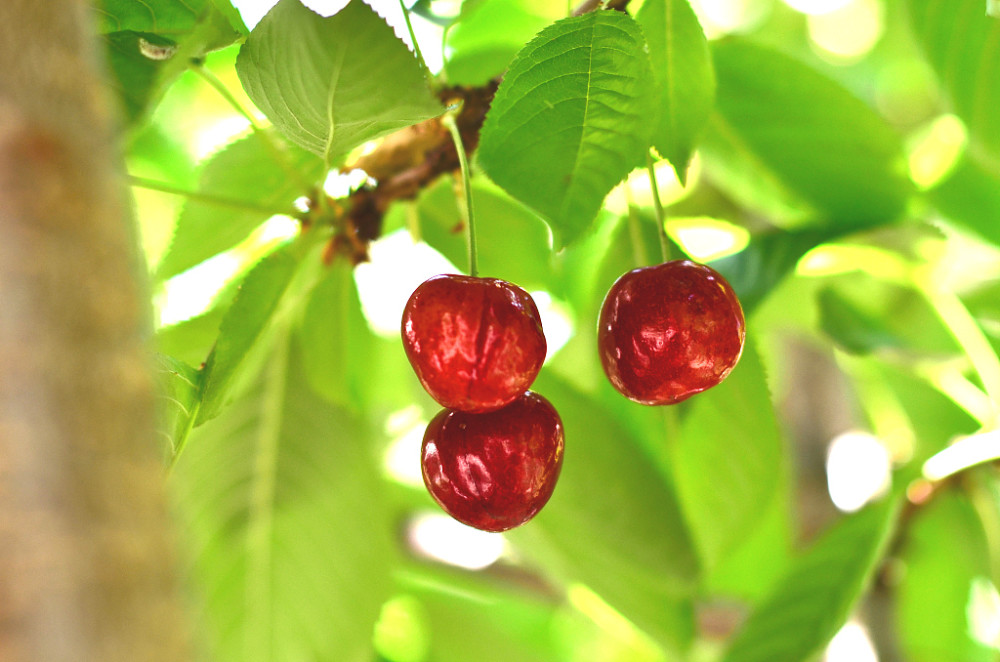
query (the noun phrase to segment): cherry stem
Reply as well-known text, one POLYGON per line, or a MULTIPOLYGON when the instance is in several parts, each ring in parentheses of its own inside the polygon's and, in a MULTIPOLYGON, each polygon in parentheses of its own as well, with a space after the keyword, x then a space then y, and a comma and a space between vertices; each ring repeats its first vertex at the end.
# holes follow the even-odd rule
POLYGON ((466 152, 463 145, 460 133, 454 118, 461 109, 460 105, 445 113, 442 117, 442 124, 448 129, 455 146, 460 165, 462 182, 465 200, 465 218, 467 234, 469 265, 469 275, 474 277, 478 275, 477 245, 469 167, 466 152))
POLYGON ((647 152, 647 171, 649 175, 656 219, 660 241, 663 260, 665 262, 672 260, 672 252, 669 240, 665 231, 666 215, 660 197, 655 172, 654 163, 651 154, 647 152))
POLYGON ((302 215, 292 208, 271 207, 248 202, 243 200, 197 191, 193 191, 174 186, 167 183, 130 175, 129 182, 132 186, 163 193, 181 196, 193 201, 205 204, 236 209, 259 212, 270 215, 283 215, 298 219, 302 215))

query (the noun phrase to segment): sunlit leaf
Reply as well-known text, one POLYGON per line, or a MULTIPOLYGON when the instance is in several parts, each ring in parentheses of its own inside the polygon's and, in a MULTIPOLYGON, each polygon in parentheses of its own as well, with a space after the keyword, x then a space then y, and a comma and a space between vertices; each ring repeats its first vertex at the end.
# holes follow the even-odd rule
POLYGON ((817 654, 843 624, 862 593, 866 588, 889 542, 898 510, 898 498, 894 497, 840 521, 793 564, 771 593, 753 612, 725 655, 723 662, 802 662, 817 654))
POLYGON ((479 162, 491 178, 511 195, 541 213, 551 223, 558 247, 574 241, 592 224, 606 194, 635 167, 642 163, 649 145, 655 108, 651 69, 641 30, 631 18, 617 11, 600 11, 561 20, 545 29, 517 55, 498 90, 484 124, 478 154, 479 162))
POLYGON ((997 82, 1000 72, 1000 23, 986 14, 981 0, 907 0, 907 5, 917 40, 940 79, 955 111, 967 125, 971 139, 971 149, 986 162, 990 163, 994 173, 1000 175, 1000 119, 995 109, 1000 105, 1000 86, 997 82))
POLYGON ((686 518, 706 569, 710 570, 719 564, 748 538, 769 509, 779 490, 785 462, 781 437, 771 402, 763 367, 751 341, 746 346, 738 365, 725 381, 691 400, 690 408, 681 425, 679 437, 671 445, 678 491, 686 518))
POLYGON ((208 0, 158 0, 151 2, 140 0, 99 0, 93 3, 98 19, 98 29, 102 32, 113 32, 129 30, 176 37, 192 29, 196 24, 202 11, 212 3, 208 0))
POLYGON ((206 193, 210 199, 188 199, 179 217, 171 245, 158 267, 157 277, 166 279, 236 245, 280 209, 295 214, 294 200, 311 192, 302 188, 298 178, 315 183, 322 179, 323 163, 312 154, 298 148, 251 134, 233 142, 204 162, 199 179, 198 191, 206 193), (288 171, 299 173, 297 178, 288 171))
POLYGON ((227 400, 231 383, 241 365, 260 337, 278 307, 279 303, 295 272, 298 262, 288 249, 279 249, 262 260, 246 276, 235 299, 222 319, 217 340, 205 366, 202 380, 201 405, 196 423, 201 424, 217 415, 227 400))
POLYGON ((247 94, 281 132, 298 145, 321 157, 326 163, 334 165, 353 148, 363 143, 441 113, 443 109, 431 94, 418 61, 388 25, 369 7, 360 0, 354 0, 332 17, 322 17, 302 5, 299 0, 280 0, 257 25, 241 48, 235 67, 247 94))
POLYGON ((745 202, 774 215, 778 222, 850 229, 873 226, 895 220, 901 214, 910 190, 898 136, 876 113, 839 84, 803 64, 776 51, 744 41, 733 39, 713 43, 714 64, 718 81, 716 109, 704 146, 708 173, 720 179, 731 192, 745 202))
POLYGON ((565 426, 566 448, 563 470, 551 500, 533 522, 508 534, 522 554, 535 558, 558 577, 587 584, 608 603, 665 646, 676 651, 686 649, 693 632, 691 609, 685 598, 698 582, 698 563, 676 497, 666 480, 632 436, 600 403, 543 372, 533 388, 550 400, 559 412, 565 426))
POLYGON ((658 121, 652 143, 660 153, 671 162, 679 178, 684 181, 691 156, 712 109, 715 93, 715 76, 708 45, 700 24, 687 0, 646 0, 636 14, 636 20, 642 28, 648 45, 658 96, 658 121))
POLYGON ((389 572, 393 561, 393 528, 383 497, 385 490, 373 461, 372 441, 365 427, 349 413, 328 403, 310 390, 296 355, 289 356, 286 343, 279 341, 253 386, 222 415, 195 430, 170 479, 184 542, 189 551, 196 609, 191 622, 198 625, 210 659, 222 662, 281 662, 292 659, 353 660, 370 659, 373 627, 391 585, 389 572))
POLYGON ((927 192, 929 199, 946 218, 1000 247, 1000 225, 997 221, 1000 216, 1000 169, 995 175, 969 158, 963 158, 942 182, 927 192))
MULTIPOLYGON (((979 637, 993 636, 983 632, 970 602, 978 596, 981 609, 991 607, 989 591, 995 589, 990 580, 989 545, 981 523, 969 501, 961 494, 944 491, 916 513, 908 530, 901 556, 905 569, 896 601, 897 635, 908 662, 991 662, 997 658, 997 649, 974 637, 978 629, 979 637)), ((990 618, 981 613, 978 618, 990 618)))

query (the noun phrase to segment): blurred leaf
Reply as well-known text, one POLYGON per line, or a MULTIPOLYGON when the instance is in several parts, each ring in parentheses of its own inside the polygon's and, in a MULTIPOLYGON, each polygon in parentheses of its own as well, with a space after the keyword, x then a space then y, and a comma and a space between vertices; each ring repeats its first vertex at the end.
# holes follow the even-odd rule
POLYGON ((299 333, 306 374, 316 392, 336 403, 355 410, 367 402, 374 387, 382 381, 372 372, 372 360, 377 341, 363 316, 351 266, 342 260, 329 267, 325 275, 310 293, 299 333))
POLYGON ((583 582, 601 596, 605 601, 664 646, 675 652, 687 649, 693 634, 693 615, 687 597, 698 583, 698 563, 676 497, 666 480, 627 429, 619 425, 602 404, 562 383, 543 370, 534 388, 552 402, 564 422, 566 441, 565 463, 552 499, 533 522, 507 534, 521 553, 541 563, 544 568, 565 581, 583 582))
POLYGON ((898 136, 873 110, 832 80, 801 63, 775 51, 735 39, 712 44, 718 85, 715 114, 705 145, 708 174, 720 176, 730 192, 751 205, 762 206, 781 224, 809 222, 813 226, 838 228, 842 231, 874 226, 897 219, 903 211, 910 189, 898 136))
POLYGON ((159 99, 163 92, 189 65, 192 59, 200 58, 207 52, 230 45, 240 36, 238 30, 243 22, 228 0, 159 0, 152 2, 137 0, 101 0, 95 3, 99 31, 104 37, 108 62, 113 75, 111 82, 122 102, 125 116, 130 125, 138 125, 159 99))
POLYGON ((478 86, 503 73, 519 50, 540 30, 565 14, 565 4, 557 2, 536 2, 532 0, 468 0, 462 3, 459 16, 445 34, 445 47, 448 58, 445 63, 445 72, 449 84, 478 86))
POLYGON ((881 317, 870 315, 834 289, 827 287, 818 292, 818 301, 820 313, 820 322, 823 329, 837 344, 847 351, 858 354, 867 354, 884 348, 899 349, 903 344, 888 328, 881 317))
POLYGON ((388 25, 361 0, 352 0, 334 16, 323 18, 295 0, 281 0, 260 21, 241 48, 235 68, 248 95, 279 130, 293 142, 321 157, 328 165, 335 165, 355 146, 439 114, 444 110, 431 94, 418 61, 388 25))
POLYGON ((911 288, 877 279, 862 272, 854 272, 831 280, 833 285, 818 292, 820 323, 824 331, 843 348, 854 353, 863 354, 884 350, 895 350, 940 358, 962 353, 956 341, 922 295, 911 288))
POLYGON ((94 4, 98 18, 98 28, 101 33, 121 31, 137 31, 176 37, 194 28, 209 0, 95 0, 94 4))
POLYGON ((810 249, 823 243, 835 235, 829 231, 806 231, 795 232, 773 232, 753 237, 747 247, 738 253, 711 262, 711 266, 721 273, 732 286, 739 298, 745 313, 748 317, 758 305, 784 278, 810 249))
POLYGON ((168 441, 166 458, 177 454, 183 446, 197 410, 200 388, 200 375, 198 370, 185 363, 165 354, 156 354, 157 373, 159 380, 159 431, 168 441))
MULTIPOLYGON (((693 398, 681 425, 679 437, 671 442, 673 469, 682 507, 707 573, 715 568, 748 538, 759 524, 777 495, 783 473, 784 457, 782 441, 773 409, 763 367, 751 340, 746 344, 740 362, 727 379, 717 386, 693 398)), ((672 409, 667 415, 677 415, 672 409)))
POLYGON ((220 416, 192 432, 187 448, 170 477, 182 533, 193 564, 191 572, 200 608, 192 622, 200 624, 209 659, 221 662, 281 662, 294 659, 345 660, 369 659, 373 627, 391 585, 390 572, 393 561, 393 529, 383 497, 384 488, 373 459, 372 441, 367 429, 343 409, 331 405, 309 389, 297 356, 288 352, 286 342, 276 342, 273 353, 251 389, 220 416))
POLYGON ((932 204, 948 219, 969 230, 1000 247, 1000 225, 997 221, 1000 216, 1000 175, 992 174, 967 157, 962 159, 943 181, 926 193, 932 204))
MULTIPOLYGON (((481 276, 501 278, 527 288, 541 286, 549 281, 551 273, 551 252, 549 228, 539 216, 508 196, 492 183, 473 179, 473 198, 475 211, 479 270, 481 276)), ((458 211, 456 194, 451 181, 442 181, 422 194, 418 204, 421 238, 440 252, 456 265, 463 266, 467 261, 467 242, 465 230, 458 211)))
POLYGON ((756 604, 772 591, 775 584, 787 571, 792 558, 791 547, 794 525, 791 518, 794 505, 791 501, 788 475, 783 475, 775 486, 776 494, 767 507, 763 508, 758 523, 740 543, 712 569, 706 572, 706 590, 709 595, 737 598, 756 604))
POLYGON ((991 662, 997 659, 997 650, 974 638, 976 614, 970 608, 970 599, 976 596, 977 583, 980 591, 989 590, 990 568, 987 537, 974 509, 964 495, 951 491, 942 491, 914 515, 901 555, 905 568, 896 601, 897 637, 908 662, 991 662))
POLYGON ((918 43, 938 75, 957 115, 962 118, 969 130, 972 151, 991 164, 996 174, 1000 174, 1000 118, 994 110, 1000 106, 1000 87, 997 83, 997 63, 1000 59, 1000 23, 994 18, 987 16, 981 0, 907 0, 907 5, 918 43))
POLYGON ((202 381, 201 404, 196 422, 199 426, 220 412, 228 396, 231 382, 250 351, 255 345, 277 309, 278 305, 296 270, 298 262, 288 248, 282 248, 261 260, 246 276, 236 297, 221 321, 218 337, 205 366, 202 381))
POLYGON ((247 207, 214 204, 189 198, 180 214, 172 243, 157 269, 157 278, 165 279, 184 271, 215 255, 231 248, 245 238, 273 214, 268 210, 286 209, 294 214, 294 200, 307 194, 284 167, 293 169, 309 182, 319 182, 323 175, 322 162, 311 154, 295 147, 278 143, 278 152, 274 153, 264 139, 252 133, 231 143, 204 162, 199 179, 198 192, 245 203, 247 207))
POLYGON ((652 142, 659 153, 670 161, 680 180, 684 181, 693 151, 710 115, 714 102, 716 80, 708 45, 697 17, 686 0, 646 0, 636 14, 636 20, 643 30, 648 46, 658 93, 658 121, 652 142))
POLYGON ((218 306, 207 312, 176 324, 158 329, 156 336, 156 345, 158 351, 195 366, 201 366, 207 358, 218 336, 220 324, 226 310, 226 306, 218 306))
POLYGON ((753 612, 725 655, 723 662, 801 662, 820 652, 845 621, 870 580, 888 545, 898 510, 898 497, 893 497, 842 520, 793 563, 788 572, 776 585, 774 590, 753 612))
POLYGON ((591 225, 607 193, 646 157, 655 109, 650 65, 641 31, 631 18, 619 12, 599 11, 558 21, 538 34, 516 57, 496 94, 482 130, 477 160, 490 177, 511 195, 536 210, 551 222, 557 248, 578 239, 591 225))

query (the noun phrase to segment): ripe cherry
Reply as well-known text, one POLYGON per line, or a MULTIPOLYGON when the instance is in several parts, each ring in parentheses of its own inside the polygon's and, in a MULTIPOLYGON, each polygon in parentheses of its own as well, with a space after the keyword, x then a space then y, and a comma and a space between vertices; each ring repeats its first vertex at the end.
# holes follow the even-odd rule
POLYGON ((545 359, 546 343, 538 311, 530 295, 518 286, 502 280, 454 275, 439 275, 429 279, 416 288, 406 304, 402 319, 402 335, 405 352, 418 378, 429 394, 446 408, 469 412, 493 411, 512 402, 528 389, 537 375, 545 359))
POLYGON ((621 276, 607 294, 599 317, 598 344, 602 365, 611 383, 627 398, 643 404, 652 405, 676 403, 718 384, 730 373, 740 358, 745 337, 745 323, 741 305, 727 281, 710 267, 685 260, 676 260, 653 266, 636 269, 621 276))
POLYGON ((564 433, 561 420, 553 406, 544 398, 532 392, 527 392, 506 407, 486 414, 473 414, 444 409, 431 421, 425 432, 421 453, 421 463, 424 482, 434 500, 455 519, 481 530, 497 532, 517 527, 534 517, 550 498, 560 473, 564 446, 564 433))

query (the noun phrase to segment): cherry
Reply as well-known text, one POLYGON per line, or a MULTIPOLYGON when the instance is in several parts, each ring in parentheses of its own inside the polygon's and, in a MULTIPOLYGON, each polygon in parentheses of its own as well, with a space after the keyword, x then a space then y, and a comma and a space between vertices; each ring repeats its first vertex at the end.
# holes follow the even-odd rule
POLYGON ((544 398, 532 392, 526 392, 518 399, 501 409, 486 414, 473 414, 444 409, 429 423, 424 436, 421 453, 421 465, 425 485, 436 502, 455 519, 481 530, 499 532, 519 526, 534 517, 550 498, 560 473, 564 446, 564 433, 561 420, 553 406, 544 398))
POLYGON ((439 275, 429 279, 416 288, 406 304, 402 319, 402 333, 404 348, 417 377, 430 395, 446 408, 469 412, 493 411, 512 402, 528 389, 539 372, 546 354, 546 344, 538 311, 530 295, 519 287, 503 280, 455 275, 439 275))
POLYGON ((740 358, 745 337, 745 321, 740 303, 729 284, 719 273, 707 266, 684 260, 676 260, 653 266, 636 269, 621 276, 610 289, 604 301, 599 319, 598 345, 603 368, 614 387, 628 398, 642 404, 652 405, 676 403, 718 384, 730 373, 740 358))

